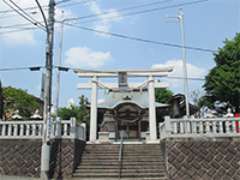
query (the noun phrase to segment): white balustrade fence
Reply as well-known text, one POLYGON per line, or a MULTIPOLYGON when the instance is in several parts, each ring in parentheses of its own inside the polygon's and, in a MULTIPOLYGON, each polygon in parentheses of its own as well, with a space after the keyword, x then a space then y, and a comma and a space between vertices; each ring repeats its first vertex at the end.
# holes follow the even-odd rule
MULTIPOLYGON (((43 134, 43 129, 44 125, 43 121, 24 121, 20 120, 22 121, 0 121, 0 139, 38 139, 42 138, 43 134)), ((68 139, 66 138, 74 139, 78 139, 85 140, 86 138, 86 129, 85 124, 80 124, 76 123, 76 119, 72 118, 71 120, 62 120, 58 119, 55 121, 51 121, 49 128, 49 137, 53 139, 56 138, 61 138, 68 139)))
POLYGON ((203 118, 197 119, 193 118, 187 119, 171 119, 168 117, 166 117, 164 122, 159 124, 159 128, 160 136, 161 139, 174 137, 178 138, 183 137, 190 137, 188 138, 195 137, 235 137, 239 136, 240 138, 240 118, 213 118, 201 119, 203 118))

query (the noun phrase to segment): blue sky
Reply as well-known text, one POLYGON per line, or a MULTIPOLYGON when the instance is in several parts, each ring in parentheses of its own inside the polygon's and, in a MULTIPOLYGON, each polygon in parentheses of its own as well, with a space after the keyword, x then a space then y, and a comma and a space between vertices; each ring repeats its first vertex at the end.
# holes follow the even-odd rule
MULTIPOLYGON (((95 33, 69 27, 65 27, 64 37, 63 60, 63 65, 81 68, 94 69, 129 68, 150 68, 154 65, 161 64, 175 65, 175 72, 171 75, 181 76, 181 61, 182 53, 181 49, 121 39, 114 37, 100 35, 95 33)), ((180 44, 181 42, 178 22, 168 22, 165 16, 174 16, 178 13, 178 8, 173 8, 135 16, 125 17, 125 13, 118 10, 119 9, 158 1, 156 0, 96 0, 88 3, 64 8, 58 7, 56 15, 59 20, 61 10, 64 10, 67 18, 101 13, 106 11, 109 12, 108 17, 104 16, 97 16, 96 21, 88 23, 79 23, 83 26, 89 27, 106 31, 124 34, 152 40, 180 44)), ((240 25, 240 4, 239 0, 210 0, 205 2, 193 5, 182 7, 185 17, 186 44, 190 46, 206 48, 215 50, 223 45, 223 41, 227 38, 232 38, 239 31, 240 25)), ((40 30, 20 32, 2 35, 1 33, 11 29, 6 29, 0 28, 0 64, 1 68, 8 67, 19 67, 41 65, 45 65, 45 33, 40 30)), ((37 96, 40 96, 41 78, 41 72, 31 72, 26 70, 22 71, 0 72, 0 77, 4 86, 12 86, 24 89, 37 96)), ((203 77, 214 65, 213 55, 209 53, 191 50, 187 50, 188 74, 192 77, 203 77)), ((79 79, 73 72, 62 72, 60 105, 65 106, 70 99, 76 100, 79 95, 88 92, 77 90, 77 84, 82 81, 88 81, 79 79)), ((26 21, 13 14, 0 13, 0 22, 1 26, 11 25, 25 22, 26 21), (4 18, 11 15, 12 17, 4 18)), ((191 2, 194 0, 163 0, 161 4, 141 9, 150 9, 156 7, 163 7, 178 4, 185 2, 191 2)), ((170 80, 170 88, 175 92, 182 92, 182 81, 170 80)), ((198 89, 201 90, 202 82, 198 81, 189 81, 190 91, 198 89)), ((56 65, 56 53, 59 40, 59 27, 56 27, 55 40, 54 62, 56 65)), ((33 0, 18 0, 17 2, 23 7, 29 7, 35 5, 33 0)), ((1 2, 0 5, 0 11, 9 8, 1 2)), ((41 0, 41 4, 47 4, 48 0, 41 0)), ((40 20, 39 13, 34 16, 40 20)), ((70 2, 79 2, 82 0, 73 0, 70 2)))

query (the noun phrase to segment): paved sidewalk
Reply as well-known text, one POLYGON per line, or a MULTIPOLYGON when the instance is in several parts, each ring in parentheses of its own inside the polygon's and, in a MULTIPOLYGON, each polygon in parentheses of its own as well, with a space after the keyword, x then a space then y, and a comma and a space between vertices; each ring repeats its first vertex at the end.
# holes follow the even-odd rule
POLYGON ((4 176, 0 175, 0 180, 40 180, 40 178, 34 178, 24 177, 10 176, 4 176))

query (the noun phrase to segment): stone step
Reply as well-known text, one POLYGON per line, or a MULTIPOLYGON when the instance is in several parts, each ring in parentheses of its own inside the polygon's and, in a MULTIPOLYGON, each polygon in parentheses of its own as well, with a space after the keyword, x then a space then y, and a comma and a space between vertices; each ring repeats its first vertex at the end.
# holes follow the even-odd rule
MULTIPOLYGON (((100 151, 98 150, 103 151, 103 150, 106 151, 118 151, 120 147, 103 147, 105 148, 101 147, 86 147, 85 150, 89 151, 93 150, 96 151, 100 151)), ((123 146, 124 150, 129 151, 139 151, 146 150, 146 147, 140 147, 130 148, 123 146)), ((147 147, 147 149, 152 150, 157 150, 161 151, 161 148, 159 147, 147 147)))
MULTIPOLYGON (((90 177, 86 178, 80 177, 82 178, 77 177, 73 177, 69 179, 65 179, 68 180, 119 180, 119 178, 106 177, 102 178, 95 178, 97 177, 92 178, 90 177)), ((164 177, 149 177, 151 178, 145 177, 145 178, 143 177, 139 178, 141 177, 136 178, 132 177, 133 178, 127 178, 121 177, 121 180, 169 180, 168 178, 164 177)))
MULTIPOLYGON (((121 179, 132 180, 158 180, 168 180, 166 174, 165 161, 163 155, 161 151, 160 145, 140 144, 128 144, 123 146, 123 154, 121 175, 121 179)), ((97 144, 91 145, 87 144, 82 155, 80 164, 75 170, 73 177, 81 179, 96 180, 101 179, 103 180, 118 179, 119 175, 119 145, 101 144, 97 144)))
MULTIPOLYGON (((133 177, 137 178, 137 177, 141 178, 146 177, 150 178, 151 177, 166 177, 166 176, 165 172, 152 172, 146 173, 148 172, 141 173, 139 172, 135 173, 137 172, 133 172, 131 173, 123 173, 122 172, 121 177, 133 177)), ((113 173, 106 172, 98 173, 92 172, 94 173, 82 173, 84 172, 78 173, 77 172, 73 174, 73 177, 86 177, 84 178, 89 177, 93 178, 96 177, 117 177, 119 176, 119 172, 113 173)))
MULTIPOLYGON (((159 151, 139 151, 141 152, 133 151, 123 151, 123 154, 126 155, 134 155, 132 156, 137 155, 154 155, 158 156, 161 155, 161 156, 164 154, 159 151)), ((119 151, 110 151, 106 152, 106 151, 101 152, 97 151, 84 151, 82 155, 102 155, 106 156, 111 155, 118 155, 119 153, 119 151)))
MULTIPOLYGON (((124 158, 123 157, 122 162, 143 162, 141 163, 150 162, 164 162, 164 160, 160 158, 144 158, 146 159, 142 158, 124 158)), ((109 161, 109 163, 114 162, 118 162, 118 158, 106 159, 107 158, 103 159, 105 158, 100 159, 90 158, 84 157, 86 158, 82 158, 81 162, 104 162, 108 163, 109 161)))
MULTIPOLYGON (((120 171, 123 173, 165 173, 165 170, 160 168, 161 169, 152 169, 146 168, 148 169, 144 168, 145 169, 137 168, 139 169, 133 168, 129 168, 127 169, 125 168, 120 171)), ((119 173, 119 169, 78 169, 74 172, 77 173, 85 173, 83 174, 92 173, 100 174, 103 173, 119 173)))
MULTIPOLYGON (((150 165, 156 166, 160 165, 165 166, 165 162, 161 161, 160 162, 156 161, 152 162, 153 161, 147 162, 142 163, 141 161, 137 162, 129 161, 123 161, 122 164, 124 166, 141 166, 145 167, 146 166, 152 166, 150 165)), ((93 166, 91 165, 100 166, 118 166, 119 164, 119 162, 117 161, 100 162, 98 161, 83 161, 85 162, 81 162, 79 167, 86 166, 93 166)))
MULTIPOLYGON (((129 164, 131 165, 126 165, 126 164, 121 168, 124 169, 144 169, 142 168, 147 169, 165 169, 165 165, 164 164, 148 165, 144 165, 144 166, 140 164, 135 165, 129 164)), ((104 165, 82 165, 76 168, 79 169, 119 169, 119 164, 111 165, 108 164, 104 165)))
MULTIPOLYGON (((159 156, 139 156, 141 155, 137 156, 124 156, 123 154, 122 159, 123 160, 127 159, 132 160, 153 160, 151 159, 158 160, 164 160, 163 157, 159 156)), ((117 156, 106 156, 108 157, 104 156, 84 156, 80 159, 83 160, 114 160, 118 161, 119 159, 119 157, 117 156)))

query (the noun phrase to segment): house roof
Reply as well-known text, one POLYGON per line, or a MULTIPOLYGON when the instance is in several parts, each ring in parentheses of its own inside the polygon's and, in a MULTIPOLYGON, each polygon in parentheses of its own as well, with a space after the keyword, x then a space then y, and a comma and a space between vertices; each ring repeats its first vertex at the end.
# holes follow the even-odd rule
MULTIPOLYGON (((98 108, 107 109, 112 109, 116 107, 118 105, 122 103, 132 103, 136 104, 143 109, 145 109, 149 107, 148 98, 148 93, 147 91, 144 91, 140 92, 108 92, 104 97, 102 101, 103 102, 98 102, 98 108)), ((156 102, 155 104, 157 108, 166 107, 168 107, 168 104, 165 104, 156 102)))

